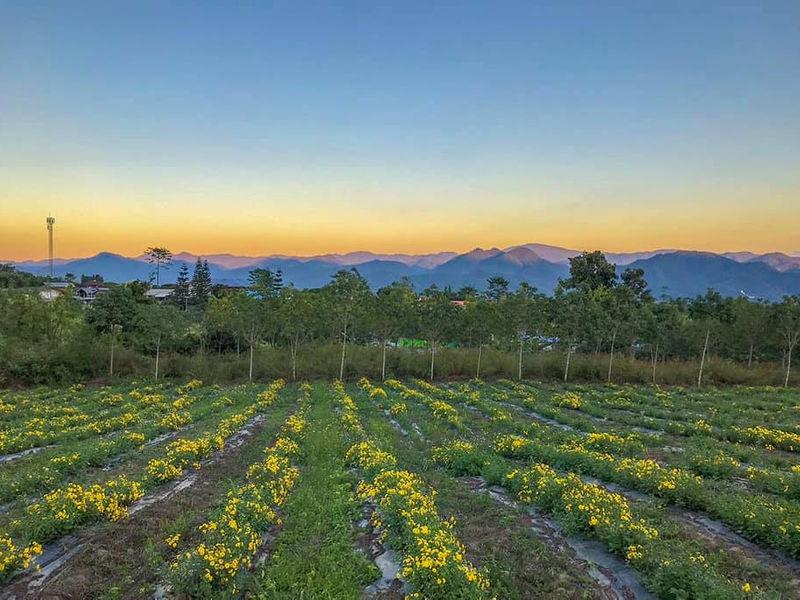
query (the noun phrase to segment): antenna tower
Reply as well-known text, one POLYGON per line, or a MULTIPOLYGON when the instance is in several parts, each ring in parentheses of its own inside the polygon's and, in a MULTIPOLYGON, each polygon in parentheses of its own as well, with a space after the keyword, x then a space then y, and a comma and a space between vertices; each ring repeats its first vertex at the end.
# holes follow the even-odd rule
POLYGON ((55 220, 52 216, 48 216, 46 220, 48 233, 48 248, 49 270, 49 274, 52 279, 54 274, 53 263, 53 232, 55 220))

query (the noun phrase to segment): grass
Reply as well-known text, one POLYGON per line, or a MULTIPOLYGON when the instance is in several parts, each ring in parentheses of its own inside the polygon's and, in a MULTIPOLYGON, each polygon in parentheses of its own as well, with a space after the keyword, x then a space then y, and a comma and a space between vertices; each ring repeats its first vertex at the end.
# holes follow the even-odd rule
POLYGON ((260 598, 298 600, 303 599, 326 600, 360 598, 364 588, 379 575, 373 564, 356 549, 354 523, 359 519, 359 508, 353 497, 354 479, 344 468, 344 455, 348 446, 338 423, 334 417, 329 390, 322 386, 316 386, 313 393, 313 407, 309 415, 309 429, 304 443, 306 459, 301 471, 301 477, 285 508, 284 524, 277 536, 268 562, 258 575, 253 594, 260 598))

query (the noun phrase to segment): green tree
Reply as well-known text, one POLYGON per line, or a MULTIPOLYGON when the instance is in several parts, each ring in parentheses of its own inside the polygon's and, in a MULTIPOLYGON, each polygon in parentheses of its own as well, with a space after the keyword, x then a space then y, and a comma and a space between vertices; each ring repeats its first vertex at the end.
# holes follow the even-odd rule
POLYGON ((454 332, 459 315, 459 310, 444 291, 433 291, 429 290, 417 305, 420 328, 423 334, 430 344, 430 354, 431 358, 430 369, 430 380, 434 381, 436 348, 436 344, 454 332))
POLYGON ((621 285, 629 290, 638 303, 648 302, 653 299, 647 283, 644 277, 644 270, 640 268, 626 268, 620 276, 621 281, 621 285))
POLYGON ((187 312, 191 294, 190 280, 189 273, 189 269, 185 262, 183 263, 178 272, 174 291, 171 297, 171 302, 181 310, 187 312))
POLYGON ((263 299, 277 299, 283 286, 282 273, 280 269, 273 273, 270 269, 258 268, 249 272, 248 278, 250 289, 263 299))
POLYGON ((754 302, 744 298, 737 298, 732 304, 737 333, 741 336, 746 348, 748 368, 752 366, 754 355, 760 344, 764 339, 769 328, 770 310, 770 305, 763 301, 754 302))
POLYGON ((563 285, 566 289, 581 288, 587 288, 593 290, 600 288, 611 288, 615 283, 617 278, 615 266, 608 262, 604 254, 598 250, 591 252, 585 252, 569 259, 570 267, 570 277, 563 281, 563 285))
POLYGON ((518 348, 518 380, 522 380, 523 370, 523 351, 525 342, 529 340, 532 334, 538 331, 544 319, 545 311, 544 296, 533 287, 523 282, 514 293, 509 295, 498 307, 506 314, 509 325, 515 337, 518 348))
POLYGON ((278 312, 278 320, 280 332, 289 342, 292 364, 292 379, 297 380, 297 362, 298 350, 301 343, 313 330, 315 320, 317 316, 317 307, 315 303, 315 296, 310 292, 298 290, 291 285, 281 288, 279 297, 278 312))
POLYGON ((373 330, 382 343, 381 364, 381 374, 382 380, 386 380, 386 359, 389 340, 395 338, 404 331, 410 331, 413 327, 415 308, 417 297, 409 282, 405 280, 391 284, 378 290, 373 305, 372 316, 373 330))
POLYGON ((211 293, 212 285, 209 266, 207 261, 197 258, 193 274, 190 285, 192 302, 198 307, 203 308, 207 306, 211 293))
POLYGON ((636 288, 624 284, 615 286, 606 292, 603 297, 604 305, 604 314, 610 325, 611 333, 607 382, 611 383, 613 364, 617 339, 621 329, 631 326, 641 305, 639 301, 641 294, 637 294, 636 288))
POLYGON ((364 315, 367 304, 372 293, 366 281, 354 267, 349 270, 341 270, 334 274, 330 283, 324 288, 334 322, 339 325, 341 333, 341 356, 339 378, 343 380, 345 371, 346 348, 348 336, 348 330, 352 328, 354 321, 364 315))
POLYGON ((158 381, 160 370, 160 359, 162 348, 171 348, 181 333, 183 323, 178 309, 173 306, 153 302, 153 303, 139 305, 137 320, 137 334, 140 338, 140 345, 146 351, 151 351, 155 353, 154 370, 154 379, 158 381))
POLYGON ((705 332, 704 341, 697 382, 698 387, 702 384, 704 368, 707 358, 712 330, 721 323, 731 323, 735 317, 732 310, 730 300, 723 298, 719 292, 710 288, 704 296, 697 296, 689 305, 689 313, 693 321, 701 325, 705 332))
POLYGON ((115 286, 105 293, 98 296, 93 302, 87 314, 87 321, 98 333, 104 333, 109 337, 110 345, 109 374, 113 376, 114 368, 115 349, 121 335, 123 340, 130 339, 138 330, 139 322, 138 317, 140 305, 148 301, 143 292, 143 287, 139 285, 128 284, 123 286, 115 286))
POLYGON ((160 286, 160 269, 168 269, 172 259, 172 254, 166 247, 148 247, 144 253, 148 263, 154 265, 155 269, 154 273, 156 282, 156 286, 160 286))
POLYGON ((781 340, 782 347, 785 357, 785 370, 784 387, 788 387, 791 371, 793 350, 794 351, 800 341, 800 296, 785 296, 780 304, 778 304, 774 307, 776 328, 781 340))
POLYGON ((642 338, 650 347, 652 371, 652 383, 656 385, 656 371, 659 355, 666 355, 669 340, 679 333, 685 316, 680 310, 677 304, 669 302, 643 304, 642 315, 642 338))
POLYGON ((497 304, 490 301, 484 297, 478 295, 466 298, 463 318, 464 326, 463 332, 469 344, 476 344, 478 349, 476 369, 476 379, 480 379, 483 348, 490 341, 497 317, 497 304))
POLYGON ((486 296, 490 301, 497 302, 508 296, 510 285, 509 280, 501 276, 492 276, 487 281, 487 287, 486 296))
POLYGON ((16 288, 37 287, 45 284, 45 278, 35 276, 25 272, 18 271, 14 265, 10 264, 0 264, 0 288, 16 288))
MULTIPOLYGON (((597 291, 588 288, 576 289, 566 289, 559 284, 550 305, 550 315, 551 329, 558 338, 558 345, 565 350, 565 358, 564 381, 568 381, 571 357, 594 328, 592 324, 597 322, 602 312, 601 304, 598 300, 597 291)), ((604 291, 600 291, 601 298, 604 291)))
POLYGON ((224 299, 214 302, 229 302, 230 306, 225 308, 228 321, 233 327, 238 328, 243 339, 247 342, 249 349, 248 381, 253 381, 255 347, 262 340, 267 327, 267 305, 264 301, 260 300, 245 292, 237 292, 224 299))

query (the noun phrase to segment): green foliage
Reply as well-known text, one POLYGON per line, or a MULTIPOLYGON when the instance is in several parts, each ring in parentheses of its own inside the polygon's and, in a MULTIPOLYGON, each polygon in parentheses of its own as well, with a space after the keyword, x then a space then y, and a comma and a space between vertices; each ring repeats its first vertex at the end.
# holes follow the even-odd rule
POLYGON ((564 287, 594 290, 601 288, 610 288, 615 284, 617 277, 614 265, 610 264, 603 253, 599 251, 584 252, 578 256, 570 258, 570 277, 563 282, 564 287))
POLYGON ((17 271, 14 265, 10 264, 0 264, 0 289, 5 288, 29 288, 43 285, 45 278, 36 276, 29 273, 17 271))
POLYGON ((207 306, 212 289, 211 277, 208 262, 198 258, 196 262, 190 284, 190 295, 192 303, 197 306, 203 308, 207 306))

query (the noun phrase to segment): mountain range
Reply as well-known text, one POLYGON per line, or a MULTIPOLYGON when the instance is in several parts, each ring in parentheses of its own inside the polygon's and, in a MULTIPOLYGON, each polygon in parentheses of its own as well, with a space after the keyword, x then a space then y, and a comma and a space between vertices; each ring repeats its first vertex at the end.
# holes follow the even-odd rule
MULTIPOLYGON (((500 275, 508 279, 513 287, 525 281, 545 292, 552 291, 559 279, 568 276, 569 258, 580 254, 577 250, 532 243, 506 248, 476 249, 466 253, 444 252, 428 254, 380 254, 365 251, 304 257, 281 255, 254 257, 219 254, 205 255, 214 282, 231 285, 246 285, 249 272, 255 268, 282 269, 284 280, 302 288, 318 287, 326 284, 334 273, 342 268, 355 267, 375 289, 407 276, 418 290, 434 284, 459 288, 469 284, 481 290, 490 276, 500 275)), ((800 257, 779 253, 759 254, 748 252, 713 253, 671 249, 605 254, 620 272, 629 267, 642 269, 655 296, 685 297, 702 294, 711 286, 727 296, 744 295, 753 298, 778 299, 787 294, 800 294, 800 257)), ((56 274, 101 275, 108 281, 122 282, 137 279, 148 280, 153 270, 143 255, 130 257, 104 252, 88 258, 54 260, 56 274)), ((192 268, 198 256, 185 252, 174 254, 172 265, 161 273, 161 283, 173 283, 182 263, 192 268)), ((18 269, 38 274, 48 273, 48 261, 13 262, 18 269)))

